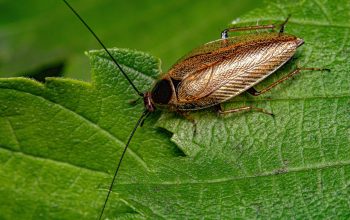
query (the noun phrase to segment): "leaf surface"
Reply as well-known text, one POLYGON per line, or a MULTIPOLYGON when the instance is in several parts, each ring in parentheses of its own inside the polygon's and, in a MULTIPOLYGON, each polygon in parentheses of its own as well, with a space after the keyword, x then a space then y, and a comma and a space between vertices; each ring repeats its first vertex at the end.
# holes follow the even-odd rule
MULTIPOLYGON (((350 4, 346 1, 338 2, 300 1, 296 3, 278 1, 248 14, 240 20, 240 24, 263 23, 282 22, 289 14, 293 14, 285 30, 304 39, 306 43, 301 47, 292 62, 262 83, 256 89, 261 89, 293 69, 299 61, 299 66, 331 68, 331 72, 305 71, 260 97, 254 97, 244 94, 224 105, 225 109, 245 105, 252 105, 274 112, 275 118, 254 111, 218 117, 214 111, 209 109, 191 114, 197 123, 197 131, 194 136, 192 123, 173 113, 162 112, 151 116, 144 126, 137 131, 124 161, 111 197, 106 209, 105 217, 127 219, 176 219, 180 218, 197 219, 200 215, 210 219, 223 218, 344 218, 349 218, 350 148, 350 120, 349 45, 349 18, 350 4)), ((90 51, 88 55, 92 65, 92 84, 69 79, 49 78, 44 85, 24 78, 0 79, 0 216, 4 219, 61 219, 96 218, 99 213, 117 162, 128 135, 142 111, 142 103, 132 107, 128 102, 136 97, 132 89, 102 51, 90 51)), ((148 90, 160 73, 159 60, 144 53, 129 50, 113 49, 113 54, 142 90, 148 90)))

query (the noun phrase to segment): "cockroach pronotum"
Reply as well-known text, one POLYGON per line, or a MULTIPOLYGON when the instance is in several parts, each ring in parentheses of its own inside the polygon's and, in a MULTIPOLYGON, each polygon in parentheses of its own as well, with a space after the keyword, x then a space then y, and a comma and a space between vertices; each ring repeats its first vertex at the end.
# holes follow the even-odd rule
POLYGON ((131 132, 118 163, 106 197, 99 216, 100 220, 103 216, 104 211, 115 181, 124 156, 127 150, 131 140, 138 127, 142 124, 146 117, 157 109, 166 109, 170 111, 175 111, 180 113, 217 106, 220 114, 230 113, 251 110, 259 111, 264 113, 271 114, 263 109, 247 106, 226 110, 222 109, 220 104, 246 91, 252 95, 257 96, 262 94, 270 90, 277 85, 297 74, 302 70, 330 70, 323 68, 302 68, 298 67, 293 71, 283 77, 260 91, 256 91, 253 87, 273 73, 281 67, 292 58, 298 48, 304 43, 303 39, 284 33, 284 28, 290 16, 280 25, 280 30, 276 33, 267 33, 251 34, 233 37, 229 37, 227 33, 232 32, 265 29, 275 29, 277 25, 260 25, 244 27, 235 27, 226 29, 222 31, 220 39, 205 44, 194 50, 174 64, 166 74, 162 75, 150 91, 143 93, 139 91, 125 72, 98 37, 74 9, 70 5, 66 0, 62 0, 66 4, 96 39, 138 95, 143 99, 144 103, 145 109, 131 132))

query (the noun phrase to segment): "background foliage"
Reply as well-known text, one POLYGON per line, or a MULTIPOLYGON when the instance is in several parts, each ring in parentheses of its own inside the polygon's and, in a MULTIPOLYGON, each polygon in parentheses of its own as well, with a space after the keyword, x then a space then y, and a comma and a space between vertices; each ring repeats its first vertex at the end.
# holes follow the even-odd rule
MULTIPOLYGON (((194 136, 192 124, 175 114, 163 112, 153 115, 136 134, 126 157, 106 211, 106 217, 113 218, 159 219, 208 217, 206 218, 349 218, 350 146, 350 104, 349 63, 349 20, 350 3, 346 1, 330 2, 317 0, 293 2, 277 1, 250 12, 241 18, 240 25, 259 23, 281 22, 289 14, 293 15, 285 31, 303 38, 306 43, 299 49, 294 61, 257 87, 262 88, 294 68, 297 62, 302 66, 329 67, 332 72, 304 72, 261 97, 253 97, 243 94, 225 105, 226 108, 248 104, 267 109, 275 114, 274 118, 258 113, 243 113, 219 117, 210 109, 191 114, 197 122, 197 132, 194 136)), ((135 98, 135 94, 102 51, 92 51, 88 53, 92 69, 91 83, 62 78, 48 78, 45 84, 23 78, 0 79, 0 216, 4 219, 61 219, 96 218, 103 202, 115 165, 130 131, 142 111, 142 105, 131 106, 128 101, 135 98)), ((160 60, 147 54, 131 50, 114 49, 113 54, 126 69, 137 85, 144 90, 148 89, 160 73, 160 60)))
MULTIPOLYGON (((231 1, 220 0, 216 1, 205 0, 199 1, 180 0, 176 1, 157 1, 153 0, 141 1, 122 1, 106 0, 102 1, 94 0, 87 1, 79 0, 72 0, 71 3, 86 20, 101 38, 108 47, 132 48, 148 52, 162 59, 163 69, 167 70, 177 59, 194 47, 219 37, 221 32, 234 17, 241 15, 251 9, 262 5, 261 1, 249 0, 242 2, 237 0, 231 1)), ((57 73, 63 72, 68 77, 86 80, 90 80, 90 69, 88 61, 81 51, 100 48, 95 40, 79 22, 60 0, 49 0, 44 3, 39 0, 33 0, 29 2, 17 1, 0 1, 1 12, 0 17, 0 76, 32 75, 57 69, 57 73)))

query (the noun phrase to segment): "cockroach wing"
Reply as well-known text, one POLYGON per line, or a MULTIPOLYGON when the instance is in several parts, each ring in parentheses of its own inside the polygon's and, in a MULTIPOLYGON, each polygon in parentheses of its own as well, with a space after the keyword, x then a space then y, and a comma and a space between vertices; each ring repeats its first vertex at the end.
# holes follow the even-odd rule
MULTIPOLYGON (((285 35, 271 34, 252 38, 244 42, 235 42, 226 46, 211 52, 210 61, 205 60, 205 62, 197 63, 197 68, 192 66, 196 71, 192 73, 187 73, 177 87, 177 93, 178 105, 180 109, 188 109, 186 104, 192 103, 190 109, 196 109, 208 107, 225 101, 245 91, 258 83, 275 71, 292 57, 298 46, 302 44, 303 40, 291 35, 285 35)), ((208 51, 205 55, 198 54, 189 58, 185 61, 193 60, 195 63, 207 56, 208 51)), ((218 42, 221 44, 225 43, 225 39, 218 42)), ((218 41, 213 42, 217 45, 218 41)))
POLYGON ((243 43, 251 39, 256 37, 252 34, 251 36, 245 37, 241 36, 233 37, 223 40, 218 40, 207 43, 199 47, 194 49, 190 52, 178 60, 171 68, 168 73, 173 79, 177 80, 181 80, 189 75, 194 73, 200 70, 202 70, 218 62, 222 61, 222 56, 216 56, 220 53, 224 53, 231 48, 237 43, 243 43))

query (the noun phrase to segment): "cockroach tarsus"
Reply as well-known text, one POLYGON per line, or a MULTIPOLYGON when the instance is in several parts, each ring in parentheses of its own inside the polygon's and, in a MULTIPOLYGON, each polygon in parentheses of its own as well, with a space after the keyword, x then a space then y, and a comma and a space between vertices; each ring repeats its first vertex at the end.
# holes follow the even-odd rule
POLYGON ((292 35, 284 33, 285 26, 288 21, 290 16, 281 24, 278 33, 267 33, 251 34, 233 37, 228 36, 228 32, 246 31, 264 29, 275 29, 276 25, 261 25, 242 27, 235 27, 226 29, 221 32, 221 39, 207 43, 191 52, 180 60, 170 68, 170 70, 157 81, 152 90, 144 93, 140 92, 130 79, 126 73, 98 37, 66 0, 62 0, 72 11, 96 39, 138 95, 143 100, 145 108, 142 114, 131 132, 115 170, 115 172, 107 193, 104 203, 100 212, 99 219, 103 217, 104 211, 115 181, 123 159, 133 136, 139 126, 142 126, 147 116, 158 109, 164 109, 186 114, 191 111, 212 107, 217 107, 219 114, 224 114, 252 110, 272 115, 273 114, 263 109, 250 106, 243 106, 236 108, 224 110, 220 104, 246 91, 252 95, 257 96, 266 93, 279 84, 297 74, 302 70, 312 70, 317 71, 330 70, 323 68, 308 68, 298 67, 280 79, 274 82, 260 91, 255 90, 254 86, 259 83, 277 70, 293 57, 297 48, 301 46, 304 42, 302 39, 292 35))

